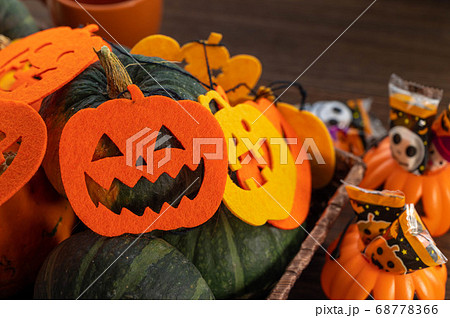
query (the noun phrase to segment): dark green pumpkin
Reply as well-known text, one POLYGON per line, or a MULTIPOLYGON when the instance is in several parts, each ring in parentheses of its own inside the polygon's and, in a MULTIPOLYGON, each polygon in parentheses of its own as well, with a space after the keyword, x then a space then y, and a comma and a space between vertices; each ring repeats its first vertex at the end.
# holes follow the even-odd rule
MULTIPOLYGON (((40 112, 48 128, 48 148, 43 163, 44 168, 49 179, 58 192, 64 195, 59 166, 59 143, 62 130, 69 119, 80 110, 87 108, 95 108, 106 101, 111 99, 108 95, 106 74, 100 63, 96 62, 90 66, 75 79, 51 95, 45 98, 41 106, 40 112)), ((186 71, 171 63, 161 59, 136 55, 131 56, 115 51, 119 59, 125 67, 133 83, 139 87, 145 96, 156 95, 168 96, 176 100, 196 100, 199 95, 207 93, 202 84, 186 71)), ((142 207, 148 206, 147 202, 157 200, 159 196, 169 203, 179 196, 198 176, 194 174, 174 180, 167 176, 157 185, 146 183, 131 189, 116 179, 113 185, 118 191, 107 192, 97 188, 94 182, 88 182, 88 187, 94 200, 104 203, 110 209, 116 213, 120 213, 121 208, 125 206, 131 210, 142 210, 142 207)), ((102 140, 96 150, 95 156, 101 157, 114 155, 116 145, 111 145, 110 140, 102 140)), ((176 138, 172 138, 167 146, 177 147, 171 143, 176 142, 176 138)), ((190 191, 199 190, 192 187, 190 191)), ((185 193, 186 197, 191 193, 185 193)))
POLYGON ((20 38, 25 37, 39 30, 33 18, 30 14, 28 10, 20 1, 16 0, 0 0, 0 34, 4 35, 12 39, 20 38))
POLYGON ((165 232, 162 237, 172 245, 178 248, 198 269, 210 287, 217 299, 254 298, 264 298, 284 272, 286 267, 298 251, 305 237, 304 229, 299 228, 292 230, 281 230, 269 225, 257 226, 252 226, 243 222, 231 214, 222 203, 218 211, 208 222, 203 225, 185 232, 165 232))
POLYGON ((126 235, 110 238, 100 236, 88 230, 73 236, 63 242, 52 252, 43 265, 36 281, 34 298, 39 299, 76 299, 81 295, 80 299, 214 299, 212 292, 194 265, 176 249, 162 239, 154 238, 149 235, 144 235, 136 240, 137 236, 131 235, 126 235))

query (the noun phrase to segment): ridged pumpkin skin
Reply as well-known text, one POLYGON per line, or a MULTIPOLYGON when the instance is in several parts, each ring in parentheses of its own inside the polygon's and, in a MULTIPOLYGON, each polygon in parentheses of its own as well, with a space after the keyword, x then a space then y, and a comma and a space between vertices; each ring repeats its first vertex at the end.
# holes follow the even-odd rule
POLYGON ((17 193, 0 207, 0 299, 13 296, 26 288, 34 282, 40 267, 49 253, 62 241, 70 235, 74 225, 75 217, 67 200, 59 196, 51 187, 42 170, 38 170, 35 176, 17 193))
POLYGON ((30 14, 28 10, 20 1, 14 0, 0 0, 0 33, 12 39, 21 38, 29 35, 38 31, 39 30, 33 18, 30 14))
POLYGON ((203 225, 183 233, 169 232, 163 233, 163 238, 182 252, 196 266, 203 276, 217 299, 235 299, 264 298, 284 272, 286 267, 298 251, 305 237, 305 232, 300 228, 292 230, 281 230, 269 225, 257 226, 252 226, 243 222, 229 212, 222 203, 216 215, 203 225))
POLYGON ((153 238, 149 235, 144 235, 135 241, 138 236, 126 235, 110 238, 101 236, 88 230, 71 237, 59 245, 46 260, 38 276, 35 286, 35 299, 76 299, 81 295, 80 299, 215 299, 213 294, 195 266, 175 248, 160 238, 153 238), (117 259, 115 263, 89 288, 88 287, 117 259), (118 258, 127 248, 129 248, 122 256, 118 258))
MULTIPOLYGON (((89 67, 81 74, 71 82, 45 99, 42 104, 40 112, 48 128, 48 147, 46 156, 43 162, 43 166, 49 179, 57 191, 64 195, 64 191, 60 175, 59 158, 59 143, 62 131, 68 120, 79 111, 86 108, 95 108, 109 99, 105 72, 100 63, 96 62, 89 67)), ((117 55, 129 74, 133 83, 138 86, 145 96, 156 95, 168 96, 178 100, 197 100, 198 96, 206 92, 202 85, 188 73, 172 63, 156 58, 134 55, 134 59, 129 56, 116 51, 117 55), (136 58, 142 65, 136 65, 136 58)), ((113 197, 101 197, 101 202, 109 202, 113 206, 123 207, 128 200, 132 196, 144 202, 153 199, 151 190, 144 188, 138 190, 133 188, 133 193, 123 187, 117 191, 114 191, 113 197)), ((96 149, 96 155, 101 156, 112 150, 106 143, 101 149, 96 149)), ((172 184, 172 179, 167 178, 165 188, 158 191, 170 190, 177 185, 172 184)), ((193 181, 185 179, 185 186, 182 190, 186 189, 193 181)))

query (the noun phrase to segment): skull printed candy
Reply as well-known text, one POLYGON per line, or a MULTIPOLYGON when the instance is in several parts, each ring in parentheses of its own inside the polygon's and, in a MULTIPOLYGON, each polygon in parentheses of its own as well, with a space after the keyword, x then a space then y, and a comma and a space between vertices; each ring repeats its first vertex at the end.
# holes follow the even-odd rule
POLYGON ((391 151, 392 155, 402 167, 411 172, 417 170, 424 159, 426 151, 424 144, 422 140, 418 135, 407 128, 402 126, 396 126, 391 129, 389 133, 391 151))
POLYGON ((347 105, 339 101, 320 101, 311 105, 310 111, 320 118, 327 126, 336 126, 340 129, 347 129, 350 125, 352 121, 352 112, 347 105))

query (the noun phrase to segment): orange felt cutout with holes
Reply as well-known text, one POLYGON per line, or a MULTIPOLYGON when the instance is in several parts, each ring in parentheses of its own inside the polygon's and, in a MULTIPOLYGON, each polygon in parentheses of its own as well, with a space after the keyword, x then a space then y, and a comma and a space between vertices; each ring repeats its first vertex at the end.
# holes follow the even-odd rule
POLYGON ((277 104, 277 108, 282 115, 295 131, 298 136, 304 140, 303 146, 311 159, 310 164, 311 164, 312 186, 315 189, 324 187, 330 182, 334 174, 335 168, 335 151, 332 139, 325 124, 316 116, 310 112, 298 110, 294 106, 281 102, 277 104))
POLYGON ((242 104, 232 107, 215 91, 210 91, 205 95, 199 96, 199 100, 202 105, 208 108, 213 99, 221 109, 214 114, 224 132, 228 148, 228 159, 230 174, 236 172, 249 163, 252 157, 259 161, 261 169, 260 174, 262 183, 252 176, 244 181, 245 188, 238 185, 228 176, 223 200, 229 210, 246 223, 257 226, 265 224, 269 220, 282 220, 288 218, 294 201, 296 181, 296 169, 292 155, 289 151, 282 151, 288 149, 282 136, 268 119, 257 109, 247 104, 242 104), (265 162, 264 155, 268 154, 269 162, 265 162))
POLYGON ((98 59, 93 49, 98 49, 107 44, 98 36, 92 34, 99 29, 96 25, 89 25, 81 29, 72 29, 68 27, 53 28, 36 33, 12 43, 0 52, 0 98, 5 99, 22 101, 31 105, 38 111, 40 107, 41 100, 69 82, 90 65, 98 59))
POLYGON ((42 119, 37 112, 28 105, 22 102, 14 101, 0 100, 0 205, 7 201, 31 179, 39 167, 43 159, 45 153, 47 142, 47 132, 46 127, 42 119))
POLYGON ((211 73, 214 71, 219 71, 219 75, 210 74, 213 82, 227 90, 236 88, 227 94, 231 104, 238 102, 247 96, 249 92, 247 87, 252 88, 255 86, 261 76, 262 68, 260 61, 255 57, 250 55, 242 54, 231 57, 227 48, 220 43, 222 39, 222 34, 212 32, 207 41, 203 41, 204 45, 199 41, 187 43, 181 47, 175 39, 162 35, 153 35, 143 39, 135 45, 131 51, 132 54, 139 54, 149 56, 156 56, 171 61, 179 62, 186 61, 185 69, 204 83, 210 83, 208 71, 208 66, 211 73), (246 84, 241 87, 235 87, 240 84, 246 84), (206 51, 207 60, 204 56, 206 51))
POLYGON ((60 157, 61 175, 66 194, 75 212, 83 223, 97 233, 107 236, 114 236, 126 233, 138 234, 155 230, 169 230, 195 227, 205 222, 215 213, 221 202, 224 192, 227 174, 227 162, 224 135, 219 124, 209 111, 194 101, 177 101, 161 96, 145 97, 137 86, 131 84, 128 88, 133 100, 121 99, 107 101, 95 109, 84 109, 75 114, 64 127, 60 143, 60 157), (153 211, 150 206, 160 195, 159 190, 167 186, 168 178, 174 182, 181 178, 184 183, 181 187, 180 194, 172 194, 169 201, 164 201, 159 211, 153 211), (94 203, 88 187, 95 184, 97 191, 107 192, 109 198, 121 204, 117 213, 106 207, 108 200, 94 203), (138 202, 143 209, 141 214, 125 205, 136 195, 145 192, 149 183, 157 188, 154 193, 149 193, 144 202, 138 202), (104 135, 118 147, 115 155, 98 157, 98 144, 104 135), (191 174, 202 169, 201 176, 193 180, 186 180, 185 174, 191 174), (216 144, 202 142, 201 138, 216 141, 216 144), (192 198, 191 187, 199 190, 192 198), (179 144, 166 144, 173 141, 179 144), (145 189, 139 187, 145 183, 145 189), (163 127, 167 133, 162 133, 163 127))
MULTIPOLYGON (((268 221, 269 223, 278 228, 287 230, 299 227, 305 220, 309 210, 309 206, 311 195, 311 174, 309 161, 306 158, 306 154, 302 149, 303 139, 299 137, 270 100, 265 98, 259 98, 256 102, 248 101, 246 103, 258 109, 259 111, 264 112, 264 116, 267 117, 277 130, 286 138, 292 138, 296 143, 287 144, 296 163, 297 175, 295 195, 293 206, 289 217, 283 220, 278 220, 268 221)), ((257 161, 255 159, 247 165, 243 165, 241 169, 236 174, 241 186, 245 187, 245 180, 253 176, 259 176, 258 171, 257 161), (243 173, 248 170, 247 174, 243 173)), ((268 160, 266 149, 264 158, 268 160)))

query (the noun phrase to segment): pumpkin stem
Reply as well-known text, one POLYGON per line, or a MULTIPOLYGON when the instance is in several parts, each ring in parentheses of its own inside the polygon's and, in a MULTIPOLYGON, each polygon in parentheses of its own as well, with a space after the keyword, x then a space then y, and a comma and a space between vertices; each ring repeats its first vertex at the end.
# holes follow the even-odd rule
POLYGON ((115 54, 111 52, 107 46, 103 46, 99 51, 95 51, 98 57, 101 64, 105 71, 107 79, 107 86, 108 96, 112 99, 116 99, 121 93, 123 98, 131 99, 131 94, 126 90, 129 85, 133 84, 131 79, 126 69, 115 54))
POLYGON ((1 50, 7 47, 11 42, 10 38, 7 37, 1 34, 0 35, 0 50, 1 50))

